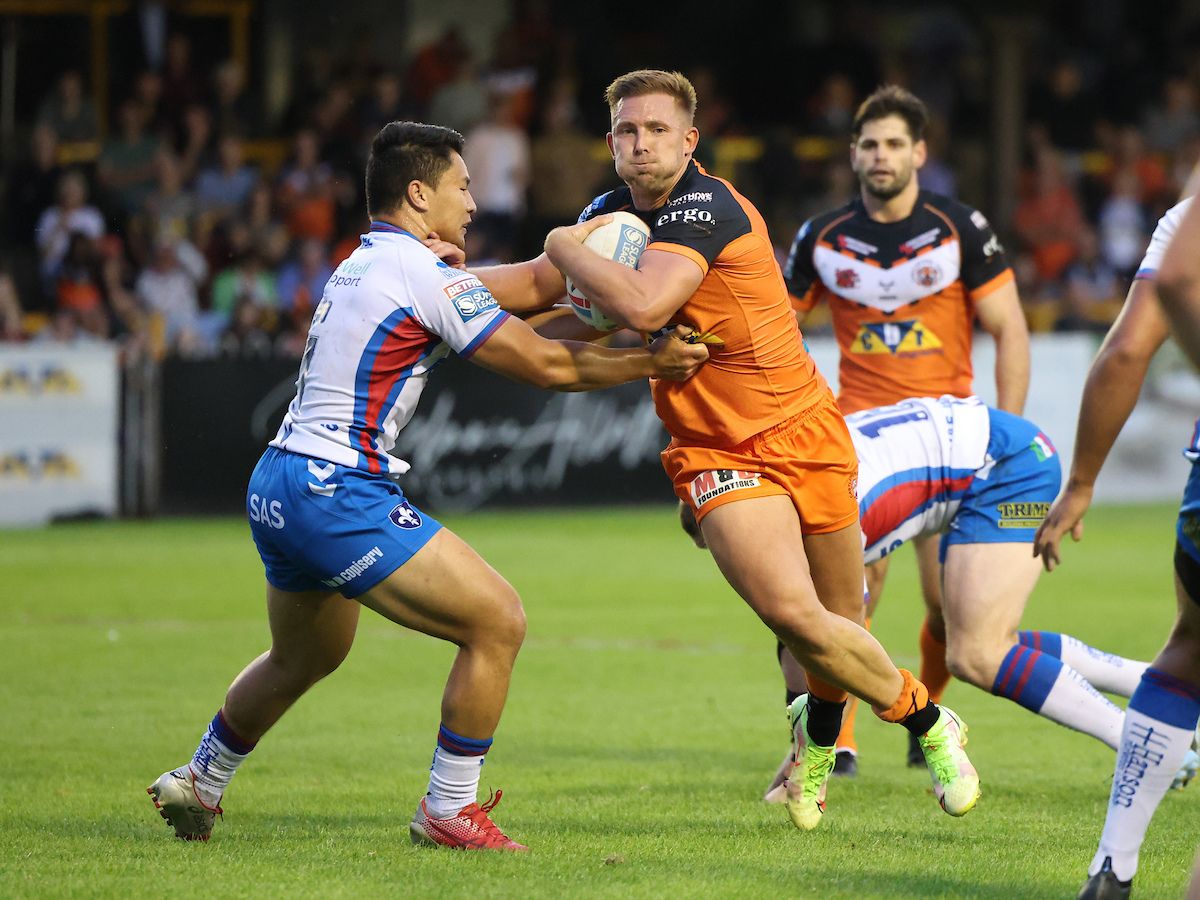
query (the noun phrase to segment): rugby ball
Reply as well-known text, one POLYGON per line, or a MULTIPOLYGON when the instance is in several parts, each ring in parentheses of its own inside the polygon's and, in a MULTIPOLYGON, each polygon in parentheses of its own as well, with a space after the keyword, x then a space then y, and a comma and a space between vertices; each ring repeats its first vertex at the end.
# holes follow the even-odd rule
MULTIPOLYGON (((649 242, 650 230, 639 218, 629 212, 615 212, 611 222, 592 231, 584 242, 584 246, 604 257, 632 268, 637 268, 642 253, 649 242)), ((580 319, 593 328, 600 331, 611 331, 619 326, 590 302, 568 277, 566 283, 568 299, 572 310, 580 319)))

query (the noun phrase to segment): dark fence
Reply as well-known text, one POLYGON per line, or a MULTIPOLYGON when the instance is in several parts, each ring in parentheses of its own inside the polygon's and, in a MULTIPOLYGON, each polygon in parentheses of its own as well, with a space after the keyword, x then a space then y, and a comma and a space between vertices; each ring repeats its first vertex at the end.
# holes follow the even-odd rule
MULTIPOLYGON (((402 432, 394 453, 413 466, 400 482, 408 496, 431 511, 464 510, 493 506, 616 504, 672 501, 671 489, 658 458, 668 439, 656 416, 644 382, 587 394, 555 394, 518 385, 453 358, 435 370, 412 422, 402 432)), ((243 510, 245 485, 256 460, 275 433, 294 392, 296 361, 259 360, 169 361, 163 366, 162 403, 161 511, 168 513, 237 512, 243 510)))

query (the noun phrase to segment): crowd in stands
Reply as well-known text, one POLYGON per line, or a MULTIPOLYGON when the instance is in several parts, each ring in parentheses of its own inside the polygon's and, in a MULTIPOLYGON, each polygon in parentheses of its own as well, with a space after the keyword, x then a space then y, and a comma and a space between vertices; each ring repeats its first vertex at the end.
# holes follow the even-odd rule
MULTIPOLYGON (((469 234, 468 257, 475 263, 510 260, 535 251, 548 228, 569 221, 613 178, 600 134, 582 121, 580 82, 562 53, 551 67, 516 50, 556 45, 545 21, 515 21, 498 36, 493 59, 475 60, 458 29, 448 29, 397 69, 355 52, 349 62, 308 65, 280 124, 268 126, 244 71, 231 60, 200 66, 184 31, 167 38, 161 66, 140 71, 108 112, 106 134, 79 70, 64 71, 26 129, 28 150, 4 175, 5 246, 0 253, 0 341, 117 341, 131 354, 299 356, 312 311, 335 265, 351 251, 367 225, 361 175, 372 135, 392 119, 415 118, 452 126, 467 136, 466 155, 479 212, 469 234)), ((1042 328, 1103 328, 1112 319, 1159 215, 1179 198, 1200 159, 1200 64, 1187 71, 1163 71, 1135 112, 1120 118, 1102 116, 1103 74, 1065 53, 1030 80, 1025 127, 1026 161, 1014 190, 1018 199, 1011 223, 999 223, 1033 324, 1042 328)), ((782 255, 803 218, 852 198, 857 187, 844 155, 851 119, 860 96, 873 88, 837 71, 826 74, 793 116, 754 134, 751 153, 736 154, 747 138, 731 84, 721 84, 709 68, 691 71, 700 93, 701 162, 737 176, 741 188, 762 204, 782 255)), ((923 187, 953 195, 970 179, 957 148, 964 100, 912 68, 883 67, 880 78, 907 84, 931 103, 930 161, 920 175, 923 187)), ((964 199, 986 209, 986 197, 967 189, 964 199)))

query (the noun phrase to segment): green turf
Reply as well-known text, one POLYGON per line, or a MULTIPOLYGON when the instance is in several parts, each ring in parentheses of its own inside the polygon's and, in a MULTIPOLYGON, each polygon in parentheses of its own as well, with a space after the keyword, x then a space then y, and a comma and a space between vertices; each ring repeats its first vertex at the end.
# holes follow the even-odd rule
MULTIPOLYGON (((966 819, 953 820, 936 808, 925 773, 903 768, 904 732, 860 714, 861 777, 832 784, 826 822, 813 834, 796 833, 781 809, 757 801, 786 744, 772 639, 719 578, 711 561, 677 534, 672 509, 476 515, 448 521, 522 592, 530 631, 483 784, 506 789, 496 819, 535 850, 527 856, 457 854, 410 847, 406 825, 425 784, 450 648, 366 614, 348 663, 297 706, 256 750, 225 799, 227 814, 208 845, 174 841, 142 790, 160 772, 185 761, 239 667, 267 646, 260 565, 243 522, 223 520, 73 525, 0 537, 0 896, 508 896, 1074 897, 1099 834, 1113 758, 1105 747, 964 685, 952 685, 947 700, 971 723, 971 751, 984 779, 984 799, 966 819)), ((1147 659, 1158 649, 1173 618, 1170 566, 1173 510, 1163 506, 1094 510, 1084 544, 1067 546, 1065 567, 1041 581, 1025 619, 1026 626, 1067 631, 1100 647, 1147 659)), ((1136 887, 1141 897, 1180 896, 1195 849, 1199 789, 1169 796, 1152 825, 1136 887)), ((875 630, 900 664, 915 665, 918 604, 911 553, 898 556, 875 630)))

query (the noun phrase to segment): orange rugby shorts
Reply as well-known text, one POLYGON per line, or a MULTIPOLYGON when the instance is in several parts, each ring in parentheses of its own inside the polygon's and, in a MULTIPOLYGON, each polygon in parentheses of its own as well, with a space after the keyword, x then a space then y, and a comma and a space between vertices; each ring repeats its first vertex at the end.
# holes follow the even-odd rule
POLYGON ((690 505, 698 522, 714 509, 731 502, 774 495, 789 495, 798 513, 804 534, 818 534, 838 531, 858 521, 856 455, 845 421, 827 392, 813 407, 730 448, 716 448, 682 445, 673 440, 662 454, 663 465, 679 498, 690 505))

